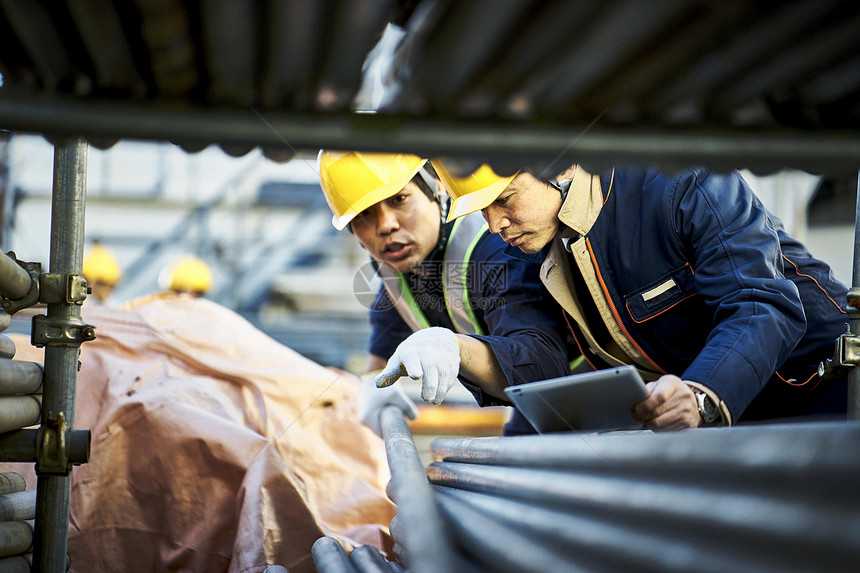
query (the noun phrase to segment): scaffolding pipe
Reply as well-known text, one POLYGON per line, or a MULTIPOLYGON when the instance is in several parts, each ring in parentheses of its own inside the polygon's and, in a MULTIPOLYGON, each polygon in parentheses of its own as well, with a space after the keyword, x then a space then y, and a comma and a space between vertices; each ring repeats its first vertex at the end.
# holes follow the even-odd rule
POLYGON ((0 359, 0 395, 35 394, 40 392, 42 386, 43 374, 43 370, 40 364, 29 362, 0 359))
POLYGON ((32 555, 33 554, 29 553, 28 554, 12 556, 13 557, 0 558, 0 571, 7 573, 31 573, 32 555))
MULTIPOLYGON (((36 451, 38 436, 38 429, 24 429, 0 435, 0 460, 7 462, 20 462, 24 463, 37 461, 36 451)), ((88 429, 71 430, 67 445, 69 460, 73 465, 86 464, 89 460, 91 433, 88 429)))
POLYGON ((312 546, 311 553, 315 569, 320 573, 357 573, 350 561, 345 551, 337 539, 326 536, 316 540, 312 546))
MULTIPOLYGON (((82 137, 68 144, 55 146, 51 232, 50 273, 61 275, 80 275, 83 259, 87 146, 82 137)), ((67 467, 65 473, 54 474, 42 473, 38 476, 37 514, 34 547, 33 571, 59 573, 65 570, 67 550, 71 477, 67 467)), ((45 347, 42 430, 56 431, 58 437, 74 426, 76 382, 79 346, 51 344, 45 347)), ((61 323, 81 318, 81 305, 64 301, 47 303, 47 319, 61 323)))
MULTIPOLYGON (((12 359, 16 353, 16 349, 14 341, 9 337, 5 335, 0 335, 0 359, 12 359)), ((1 314, 6 312, 3 310, 1 314)))
POLYGON ((0 434, 14 430, 18 430, 38 423, 40 418, 41 408, 41 396, 35 395, 27 395, 23 396, 0 396, 0 434))
POLYGON ((12 521, 0 523, 0 557, 6 557, 21 554, 32 550, 34 520, 27 520, 25 521, 12 521))
MULTIPOLYGON (((852 284, 847 297, 849 324, 850 331, 855 338, 860 336, 860 171, 858 171, 857 190, 857 197, 855 211, 855 221, 854 240, 852 284)), ((860 365, 856 365, 848 369, 848 418, 854 420, 860 419, 860 365)))
POLYGON ((0 522, 5 521, 17 521, 30 520, 35 518, 36 510, 36 490, 26 490, 24 491, 7 494, 0 496, 0 522))
POLYGON ((541 161, 557 156, 559 171, 575 162, 586 165, 594 161, 608 166, 620 162, 644 164, 707 165, 715 169, 751 168, 755 171, 794 167, 816 173, 852 173, 860 155, 860 138, 856 131, 846 130, 822 132, 756 129, 736 130, 666 128, 662 129, 616 127, 608 130, 583 124, 570 126, 406 116, 384 114, 324 113, 252 113, 248 110, 202 109, 106 102, 83 101, 79 98, 18 96, 7 94, 0 98, 0 124, 12 131, 75 135, 106 139, 123 138, 178 142, 216 142, 223 146, 259 146, 276 150, 329 148, 390 152, 411 152, 424 157, 444 155, 495 158, 526 163, 531 159, 541 161))
POLYGON ((436 573, 440 571, 458 571, 453 546, 442 525, 441 517, 411 434, 401 410, 394 406, 385 406, 379 414, 391 476, 391 489, 404 534, 397 541, 403 546, 408 558, 408 566, 411 573, 436 573))
POLYGON ((0 474, 0 495, 23 491, 26 489, 26 482, 22 475, 14 472, 4 472, 0 474))
POLYGON ((0 295, 13 300, 20 299, 29 293, 32 281, 30 274, 11 257, 4 253, 0 257, 0 295))

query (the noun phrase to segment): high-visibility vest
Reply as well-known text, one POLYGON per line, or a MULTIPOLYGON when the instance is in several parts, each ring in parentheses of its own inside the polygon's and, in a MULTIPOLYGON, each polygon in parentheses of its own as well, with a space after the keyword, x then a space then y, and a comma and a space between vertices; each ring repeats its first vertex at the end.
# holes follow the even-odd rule
MULTIPOLYGON (((485 334, 470 303, 471 299, 468 291, 470 266, 469 262, 473 251, 478 242, 488 231, 488 226, 480 212, 475 212, 456 220, 449 236, 444 255, 442 280, 446 309, 456 332, 463 334, 485 334)), ((378 271, 390 300, 399 314, 410 328, 415 331, 432 326, 415 300, 405 276, 384 264, 379 264, 378 271)))

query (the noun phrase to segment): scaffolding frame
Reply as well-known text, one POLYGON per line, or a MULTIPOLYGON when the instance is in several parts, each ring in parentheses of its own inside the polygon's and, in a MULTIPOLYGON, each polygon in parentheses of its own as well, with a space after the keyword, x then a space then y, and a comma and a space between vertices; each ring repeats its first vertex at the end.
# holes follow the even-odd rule
POLYGON ((0 290, 4 310, 10 314, 40 302, 47 304, 47 314, 33 316, 31 344, 45 348, 40 425, 37 429, 9 432, 0 437, 0 460, 11 462, 35 462, 37 479, 32 571, 58 573, 66 570, 69 564, 67 555, 72 466, 88 462, 90 445, 89 430, 74 430, 76 388, 80 344, 94 338, 94 327, 81 321, 81 305, 87 295, 87 285, 81 275, 83 255, 85 217, 87 142, 80 138, 54 146, 50 261, 48 273, 41 273, 41 264, 18 261, 12 253, 0 257, 0 290))
MULTIPOLYGON (((11 312, 39 302, 47 302, 47 316, 34 318, 33 344, 46 347, 41 425, 34 435, 17 433, 4 437, 0 446, 9 461, 36 461, 38 475, 34 545, 33 571, 60 573, 67 568, 68 530, 72 464, 86 463, 89 455, 89 431, 73 430, 78 361, 81 343, 94 338, 94 327, 81 322, 80 306, 86 295, 86 284, 81 277, 85 224, 87 143, 82 137, 55 144, 52 208, 50 266, 48 274, 41 274, 39 265, 8 264, 12 257, 5 257, 0 267, 0 288, 5 296, 4 305, 11 312), (10 298, 25 302, 9 305, 10 298)), ((428 484, 424 496, 416 498, 416 484, 426 482, 417 459, 406 445, 411 439, 399 413, 390 408, 383 411, 382 422, 387 435, 391 469, 397 479, 393 496, 399 505, 404 538, 417 554, 413 556, 416 571, 438 566, 438 558, 455 559, 444 533, 427 525, 426 511, 436 511, 428 484), (421 554, 428 535, 435 539, 434 559, 421 554)), ((858 176, 858 197, 856 211, 852 285, 848 295, 849 331, 841 337, 831 367, 849 368, 849 419, 860 420, 860 369, 853 368, 860 360, 858 336, 860 332, 860 180, 858 176)), ((441 520, 429 520, 431 525, 441 520)))

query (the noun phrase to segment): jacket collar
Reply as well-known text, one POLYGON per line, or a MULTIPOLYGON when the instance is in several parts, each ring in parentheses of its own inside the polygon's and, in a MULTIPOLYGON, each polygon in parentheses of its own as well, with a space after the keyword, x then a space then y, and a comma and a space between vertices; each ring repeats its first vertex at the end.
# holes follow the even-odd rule
POLYGON ((599 176, 592 175, 576 164, 568 193, 558 213, 558 219, 566 226, 579 235, 586 235, 595 223, 610 192, 612 180, 605 196, 602 190, 599 176))

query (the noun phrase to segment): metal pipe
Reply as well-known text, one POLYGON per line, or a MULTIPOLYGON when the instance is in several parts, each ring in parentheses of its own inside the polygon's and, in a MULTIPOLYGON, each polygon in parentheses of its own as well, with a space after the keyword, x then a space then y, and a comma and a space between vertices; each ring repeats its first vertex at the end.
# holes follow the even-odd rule
MULTIPOLYGON (((860 536, 860 510, 860 498, 853 483, 829 484, 825 472, 810 472, 798 487, 786 488, 777 480, 760 483, 758 474, 742 488, 733 482, 724 486, 717 485, 718 480, 705 484, 691 476, 673 481, 661 477, 655 480, 643 475, 632 466, 628 476, 610 477, 569 470, 540 469, 437 462, 428 467, 428 476, 434 484, 512 499, 606 523, 614 527, 636 529, 646 522, 651 529, 659 528, 666 537, 689 538, 695 544, 706 538, 724 547, 742 547, 754 538, 756 547, 747 551, 765 554, 778 552, 787 562, 820 563, 823 569, 843 563, 857 563, 860 558, 860 546, 855 542, 860 536), (820 488, 825 494, 811 491, 820 488)), ((706 468, 702 474, 714 472, 713 468, 706 468)))
POLYGON ((816 131, 760 130, 701 130, 679 127, 669 130, 637 128, 589 129, 587 125, 569 126, 442 119, 379 114, 327 113, 312 114, 257 113, 219 110, 86 102, 63 98, 16 97, 8 94, 0 99, 0 125, 13 131, 109 138, 116 137, 161 141, 188 142, 201 141, 289 150, 326 148, 415 153, 422 156, 456 155, 507 160, 527 165, 529 161, 558 157, 558 173, 575 161, 587 165, 593 161, 608 166, 620 162, 660 165, 706 165, 714 169, 750 168, 756 172, 792 167, 816 173, 854 173, 860 150, 860 134, 850 130, 816 131))
POLYGON ((41 410, 41 396, 35 395, 27 395, 23 396, 0 396, 0 433, 8 432, 14 430, 19 430, 26 427, 31 426, 39 422, 41 410))
POLYGON ((0 395, 31 394, 37 393, 42 389, 43 369, 40 364, 29 362, 0 359, 0 395))
MULTIPOLYGON (((402 563, 405 567, 409 567, 408 555, 405 552, 399 540, 402 539, 403 533, 402 522, 402 518, 395 514, 389 524, 389 532, 394 542, 392 549, 392 553, 398 562, 402 563)), ((389 481, 389 486, 391 485, 389 481)))
POLYGON ((391 477, 392 500, 397 504, 397 512, 402 524, 403 533, 399 541, 407 554, 410 571, 414 573, 433 573, 441 571, 458 571, 452 543, 442 525, 442 521, 410 431, 401 410, 394 406, 385 406, 380 413, 380 420, 391 477))
MULTIPOLYGON (((37 458, 36 452, 38 436, 38 429, 25 429, 11 432, 0 434, 0 460, 7 462, 35 462, 37 458)), ((73 465, 86 464, 89 460, 91 437, 91 431, 84 429, 71 431, 67 446, 69 453, 69 460, 73 465)))
POLYGON ((0 558, 0 571, 7 573, 31 573, 31 566, 33 559, 32 553, 13 556, 12 557, 0 558))
POLYGON ((436 461, 457 461, 470 463, 553 468, 583 468, 591 472, 628 474, 632 468, 646 468, 654 475, 664 474, 675 475, 689 467, 700 474, 703 468, 713 468, 723 480, 730 475, 742 480, 752 472, 762 475, 782 476, 787 480, 801 479, 810 472, 826 474, 829 479, 850 482, 860 471, 860 459, 840 452, 852 451, 860 441, 860 423, 850 422, 778 424, 699 429, 680 432, 654 433, 649 431, 619 432, 599 435, 573 434, 477 438, 441 438, 434 440, 430 447, 431 458, 436 461))
POLYGON ((763 572, 804 571, 817 568, 831 570, 813 557, 795 559, 794 552, 775 552, 763 549, 756 543, 728 543, 718 535, 705 535, 711 543, 702 543, 702 531, 695 529, 678 532, 667 530, 658 518, 650 520, 647 528, 642 521, 620 522, 604 519, 604 515, 584 516, 563 509, 523 502, 507 498, 445 487, 435 489, 437 493, 450 498, 454 507, 466 507, 521 536, 517 544, 526 555, 538 546, 548 549, 564 561, 564 570, 650 571, 685 573, 692 570, 716 573, 735 570, 751 570, 763 572))
POLYGON ((12 359, 16 353, 16 349, 14 341, 9 337, 5 335, 0 335, 0 359, 12 359))
POLYGON ((0 522, 5 521, 21 521, 34 519, 36 515, 36 502, 37 494, 36 490, 24 490, 26 491, 10 493, 0 496, 0 522))
MULTIPOLYGON (((55 146, 51 234, 50 273, 62 275, 77 275, 81 273, 83 259, 87 144, 81 137, 69 144, 55 146)), ((71 477, 67 470, 65 474, 43 474, 38 477, 37 515, 34 549, 34 571, 59 573, 65 569, 67 550, 71 477)), ((45 347, 42 429, 55 430, 58 436, 74 426, 76 383, 79 348, 74 346, 61 346, 50 344, 45 347)), ((78 304, 64 302, 54 303, 47 304, 47 319, 61 322, 80 319, 81 309, 78 304)))
POLYGON ((0 475, 0 495, 23 491, 26 489, 26 482, 22 475, 14 472, 2 472, 0 475))
POLYGON ((7 298, 14 300, 22 298, 27 295, 31 287, 32 279, 29 273, 7 254, 3 253, 0 257, 0 293, 7 298))
MULTIPOLYGON (((852 285, 847 298, 849 323, 850 331, 854 337, 860 336, 860 171, 858 171, 857 196, 855 211, 855 223, 854 240, 852 285)), ((848 375, 848 418, 854 420, 860 419, 860 365, 849 368, 848 375)))
POLYGON ((319 573, 357 573, 350 561, 343 548, 337 539, 325 536, 316 540, 313 544, 311 549, 311 553, 314 566, 319 573))
MULTIPOLYGON (((11 432, 0 434, 0 459, 7 462, 33 462, 37 460, 36 450, 38 438, 38 429, 25 429, 11 432)), ((69 454, 69 460, 74 466, 89 462, 91 435, 89 430, 82 429, 71 431, 67 446, 69 454)))
POLYGON ((0 557, 4 557, 14 555, 21 554, 32 550, 33 534, 34 523, 31 519, 27 521, 20 521, 0 522, 0 557))
POLYGON ((375 547, 368 545, 360 545, 354 548, 349 557, 350 563, 354 566, 358 573, 391 573, 391 569, 388 564, 388 562, 380 552, 375 547))
POLYGON ((482 566, 482 570, 497 573, 542 573, 560 571, 573 573, 584 572, 584 570, 570 567, 562 555, 546 547, 529 543, 520 532, 501 525, 490 516, 485 515, 459 503, 445 495, 436 495, 437 499, 445 519, 455 532, 461 547, 482 566))

